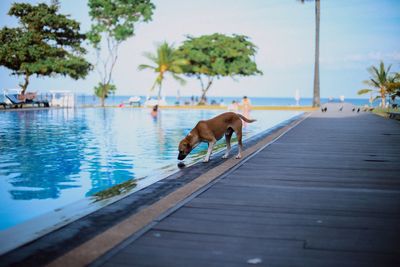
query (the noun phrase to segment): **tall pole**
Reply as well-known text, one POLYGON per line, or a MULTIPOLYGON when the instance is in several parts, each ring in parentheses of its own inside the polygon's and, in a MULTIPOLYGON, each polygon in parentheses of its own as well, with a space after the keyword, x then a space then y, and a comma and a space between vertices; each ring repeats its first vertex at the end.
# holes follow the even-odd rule
POLYGON ((313 107, 319 107, 320 105, 320 91, 319 70, 319 42, 320 22, 320 0, 315 0, 316 25, 315 46, 315 55, 314 74, 314 78, 313 99, 313 107))

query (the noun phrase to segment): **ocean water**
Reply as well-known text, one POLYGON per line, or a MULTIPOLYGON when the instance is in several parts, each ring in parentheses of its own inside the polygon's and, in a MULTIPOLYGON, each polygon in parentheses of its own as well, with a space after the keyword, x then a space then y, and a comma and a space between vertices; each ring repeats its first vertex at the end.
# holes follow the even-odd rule
MULTIPOLYGON (((259 106, 294 106, 297 104, 295 98, 286 98, 264 97, 249 97, 251 101, 252 105, 259 106)), ((94 96, 86 95, 76 95, 76 102, 78 106, 85 105, 99 105, 99 99, 94 96)), ((241 97, 208 97, 208 103, 211 104, 212 102, 219 103, 223 102, 226 106, 233 102, 231 101, 241 102, 241 97)), ((192 103, 190 96, 186 96, 178 98, 173 96, 169 96, 165 98, 169 105, 174 105, 178 103, 183 106, 185 103, 192 103)), ((116 106, 122 103, 127 102, 130 96, 122 96, 112 95, 105 101, 106 105, 111 105, 116 106)), ((355 98, 351 99, 345 99, 345 101, 353 104, 359 106, 369 105, 369 99, 364 99, 355 98)), ((312 98, 301 98, 299 102, 299 106, 312 106, 312 98)), ((321 103, 327 103, 332 101, 327 98, 321 98, 321 103)), ((379 105, 380 101, 378 100, 373 103, 374 107, 375 106, 379 105)), ((146 97, 141 95, 141 102, 143 103, 146 97)), ((339 98, 333 99, 333 102, 339 102, 339 98)))

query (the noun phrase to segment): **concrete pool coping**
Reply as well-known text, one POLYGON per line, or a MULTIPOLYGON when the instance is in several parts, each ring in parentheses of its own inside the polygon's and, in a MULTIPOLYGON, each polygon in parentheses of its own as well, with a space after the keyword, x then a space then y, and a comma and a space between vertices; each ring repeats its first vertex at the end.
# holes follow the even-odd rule
MULTIPOLYGON (((226 160, 217 159, 217 153, 214 157, 213 161, 205 167, 203 163, 194 164, 200 166, 186 168, 171 176, 166 178, 167 182, 161 182, 158 186, 150 186, 148 190, 155 192, 161 189, 166 194, 158 193, 151 196, 153 204, 136 200, 141 198, 140 191, 135 193, 136 197, 135 206, 139 201, 139 207, 126 215, 125 209, 131 208, 129 205, 125 207, 119 203, 119 208, 124 209, 124 216, 116 215, 118 218, 111 218, 115 215, 104 215, 107 219, 97 233, 87 235, 86 231, 90 228, 98 228, 89 222, 89 226, 85 228, 86 221, 82 218, 68 226, 47 235, 34 242, 3 255, 0 259, 10 263, 24 263, 28 265, 34 263, 42 265, 52 261, 51 266, 80 265, 88 264, 122 242, 131 235, 138 234, 149 225, 160 217, 174 209, 178 204, 228 171, 243 162, 251 155, 265 147, 288 131, 308 116, 307 114, 302 114, 276 126, 269 131, 265 131, 253 137, 244 145, 248 147, 244 152, 244 157, 239 161, 233 158, 226 160), (185 176, 196 176, 191 179, 185 180, 185 176), (56 240, 61 240, 56 246, 56 240), (119 218, 120 222, 114 222, 119 218), (72 243, 70 238, 75 239, 72 243)), ((114 211, 118 209, 112 204, 99 210, 114 211)), ((116 202, 128 202, 132 197, 127 196, 116 202)), ((94 220, 105 217, 98 217, 94 216, 94 220)))

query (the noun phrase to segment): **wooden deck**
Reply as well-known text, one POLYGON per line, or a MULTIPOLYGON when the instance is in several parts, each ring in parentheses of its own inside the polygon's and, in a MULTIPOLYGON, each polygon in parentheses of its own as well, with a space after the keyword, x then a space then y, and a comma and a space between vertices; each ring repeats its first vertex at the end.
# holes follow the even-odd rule
POLYGON ((345 108, 341 113, 332 104, 326 113, 317 112, 269 146, 220 179, 205 191, 187 201, 177 210, 160 221, 139 238, 134 238, 94 262, 93 266, 245 266, 249 265, 266 266, 400 266, 400 122, 365 113, 354 113, 345 108))

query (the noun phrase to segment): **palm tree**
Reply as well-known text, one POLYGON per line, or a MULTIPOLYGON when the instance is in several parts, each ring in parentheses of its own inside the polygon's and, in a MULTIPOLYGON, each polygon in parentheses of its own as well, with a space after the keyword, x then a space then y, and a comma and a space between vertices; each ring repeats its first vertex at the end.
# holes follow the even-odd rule
POLYGON ((394 74, 394 75, 387 86, 388 91, 393 102, 394 100, 395 102, 396 97, 400 97, 400 73, 398 72, 394 74))
POLYGON ((381 106, 385 108, 386 99, 387 95, 391 92, 391 87, 396 81, 397 77, 389 74, 391 66, 390 64, 386 69, 382 60, 379 66, 379 70, 376 66, 372 66, 367 70, 371 75, 370 79, 363 82, 369 86, 374 88, 372 89, 363 89, 358 91, 359 96, 360 95, 368 93, 376 93, 379 95, 375 98, 381 98, 381 106))
POLYGON ((144 53, 144 56, 154 63, 155 65, 140 64, 138 68, 139 70, 150 69, 157 73, 158 73, 154 83, 150 90, 152 91, 158 85, 159 88, 157 98, 158 96, 158 102, 161 98, 162 83, 164 79, 167 72, 171 73, 172 77, 176 80, 182 85, 185 84, 185 80, 177 75, 183 72, 182 67, 188 64, 188 61, 177 57, 173 45, 169 45, 166 41, 157 47, 157 54, 155 55, 149 52, 144 53))
MULTIPOLYGON (((315 2, 316 25, 315 42, 315 55, 314 72, 314 76, 313 97, 313 107, 319 107, 320 105, 320 90, 319 69, 319 42, 320 22, 320 0, 314 0, 315 2)), ((307 0, 300 0, 301 2, 302 3, 303 3, 307 0)))

